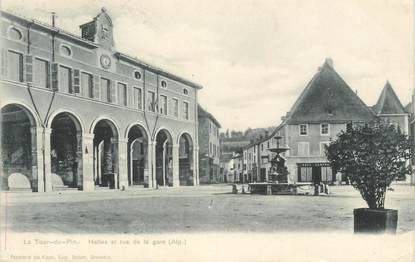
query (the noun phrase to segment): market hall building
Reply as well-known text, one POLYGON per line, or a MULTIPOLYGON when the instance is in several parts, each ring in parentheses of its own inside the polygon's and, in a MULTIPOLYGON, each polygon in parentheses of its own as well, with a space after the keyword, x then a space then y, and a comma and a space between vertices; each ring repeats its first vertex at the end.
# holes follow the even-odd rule
POLYGON ((117 51, 114 47, 112 20, 104 8, 91 22, 81 25, 82 36, 79 37, 55 27, 53 23, 49 25, 8 12, 1 11, 1 77, 0 96, 2 129, 2 190, 25 189, 41 192, 70 188, 91 191, 101 187, 124 189, 134 186, 149 186, 147 187, 198 185, 198 144, 197 93, 201 86, 117 51))

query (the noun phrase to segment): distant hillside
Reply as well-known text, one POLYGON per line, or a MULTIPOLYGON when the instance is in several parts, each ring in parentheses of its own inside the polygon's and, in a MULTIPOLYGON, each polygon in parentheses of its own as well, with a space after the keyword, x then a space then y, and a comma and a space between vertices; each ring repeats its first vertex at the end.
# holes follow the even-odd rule
POLYGON ((253 129, 249 128, 244 131, 236 131, 232 130, 232 131, 227 130, 226 132, 220 134, 221 138, 221 150, 223 153, 238 152, 244 147, 251 143, 252 140, 255 140, 261 136, 264 136, 266 132, 270 133, 274 131, 275 127, 268 127, 266 128, 255 128, 253 129))

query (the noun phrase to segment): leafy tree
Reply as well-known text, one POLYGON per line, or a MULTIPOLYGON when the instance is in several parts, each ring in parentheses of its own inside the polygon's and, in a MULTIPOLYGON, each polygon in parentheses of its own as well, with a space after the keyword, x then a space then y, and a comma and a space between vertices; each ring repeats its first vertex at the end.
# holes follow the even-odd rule
POLYGON ((338 135, 336 140, 331 142, 325 149, 326 155, 331 164, 333 169, 347 175, 353 187, 360 191, 361 195, 368 205, 370 209, 384 209, 386 190, 397 177, 406 175, 412 173, 405 163, 410 157, 410 144, 407 136, 403 134, 399 129, 389 123, 382 121, 372 125, 356 126, 348 126, 347 131, 343 131, 338 135))

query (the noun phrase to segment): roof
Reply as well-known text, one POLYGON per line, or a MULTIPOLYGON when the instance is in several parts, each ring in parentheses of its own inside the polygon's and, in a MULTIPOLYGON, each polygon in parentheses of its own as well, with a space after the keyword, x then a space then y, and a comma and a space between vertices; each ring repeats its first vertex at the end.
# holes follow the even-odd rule
POLYGON ((210 119, 218 128, 221 128, 221 125, 220 124, 212 114, 203 109, 201 105, 199 103, 198 106, 198 116, 201 117, 206 117, 210 119))
POLYGON ((254 142, 247 145, 242 149, 247 149, 253 146, 258 145, 268 140, 273 138, 283 126, 284 126, 285 122, 282 122, 280 125, 275 128, 273 132, 272 132, 268 135, 263 137, 262 139, 258 139, 254 141, 254 142))
MULTIPOLYGON (((77 43, 78 44, 85 46, 89 48, 95 48, 99 47, 99 45, 87 39, 80 37, 56 27, 50 25, 36 20, 27 18, 23 16, 15 14, 13 12, 1 10, 1 15, 12 17, 11 18, 19 20, 24 23, 30 24, 41 29, 55 34, 61 37, 77 43)), ((115 52, 114 55, 118 58, 135 65, 145 68, 145 69, 169 78, 195 88, 198 89, 202 89, 201 85, 188 80, 184 78, 170 73, 162 69, 157 67, 138 59, 125 54, 119 52, 115 52)), ((101 13, 94 18, 95 19, 103 13, 101 13)), ((109 16, 106 14, 110 20, 109 16)), ((87 24, 92 22, 88 22, 87 24)))
POLYGON ((372 107, 374 112, 379 115, 382 114, 404 114, 406 113, 405 109, 394 91, 390 83, 387 81, 375 106, 372 107))
POLYGON ((301 94, 287 115, 286 122, 288 124, 334 122, 359 121, 371 121, 376 119, 376 116, 373 112, 356 94, 334 69, 332 63, 331 59, 326 59, 325 63, 313 77, 301 94))

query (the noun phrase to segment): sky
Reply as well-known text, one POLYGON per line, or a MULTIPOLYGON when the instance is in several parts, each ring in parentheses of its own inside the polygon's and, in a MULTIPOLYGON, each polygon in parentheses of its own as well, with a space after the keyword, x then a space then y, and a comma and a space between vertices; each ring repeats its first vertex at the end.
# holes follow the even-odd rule
POLYGON ((2 0, 2 8, 49 23, 52 10, 57 13, 56 25, 80 36, 79 25, 89 22, 105 6, 113 21, 115 46, 117 50, 139 58, 149 63, 200 84, 204 87, 199 93, 199 103, 219 120, 223 129, 241 130, 260 127, 277 126, 296 100, 303 89, 328 56, 333 60, 335 69, 368 106, 375 104, 385 83, 389 80, 404 106, 410 101, 414 84, 414 26, 413 5, 411 0, 335 0, 223 0, 211 1, 203 0, 120 0, 116 1, 78 0, 65 1, 35 0, 2 0))

